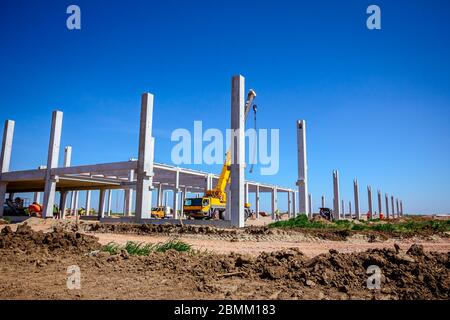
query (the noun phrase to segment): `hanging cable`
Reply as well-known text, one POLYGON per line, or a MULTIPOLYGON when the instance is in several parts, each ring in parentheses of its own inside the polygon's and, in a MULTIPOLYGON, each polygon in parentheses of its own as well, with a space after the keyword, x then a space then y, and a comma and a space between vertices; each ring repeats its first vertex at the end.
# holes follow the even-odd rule
MULTIPOLYGON (((251 165, 249 172, 250 173, 252 173, 256 159, 256 153, 257 145, 256 143, 257 139, 254 139, 253 153, 251 165)), ((257 137, 257 124, 256 119, 257 109, 257 105, 255 104, 253 105, 254 119, 254 126, 255 134, 257 137)))

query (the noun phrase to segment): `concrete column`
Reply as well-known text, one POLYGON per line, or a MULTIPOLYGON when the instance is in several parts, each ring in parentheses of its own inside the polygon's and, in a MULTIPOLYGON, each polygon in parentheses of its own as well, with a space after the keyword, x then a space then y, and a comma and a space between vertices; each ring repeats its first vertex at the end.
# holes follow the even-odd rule
POLYGON ((396 200, 396 208, 397 216, 400 217, 400 216, 399 201, 397 197, 396 200))
POLYGON ((311 193, 310 192, 308 195, 308 214, 311 219, 313 215, 312 197, 311 193))
POLYGON ((112 191, 110 188, 108 191, 107 202, 107 204, 106 215, 109 216, 111 215, 111 210, 112 212, 111 208, 112 196, 112 191))
POLYGON ((391 203, 392 213, 392 217, 395 218, 395 211, 394 202, 394 198, 395 197, 391 196, 391 203))
POLYGON ((88 190, 86 192, 86 200, 85 205, 86 215, 89 216, 90 214, 90 208, 91 196, 91 192, 92 191, 88 190))
POLYGON ((167 207, 168 207, 168 195, 167 191, 164 190, 163 192, 164 206, 167 207))
POLYGON ((174 211, 173 216, 174 218, 178 218, 178 214, 177 210, 179 205, 179 189, 174 189, 173 192, 173 209, 174 211))
POLYGON ((72 210, 73 208, 73 212, 76 216, 77 212, 78 202, 79 191, 73 191, 74 195, 74 201, 73 206, 72 210))
POLYGON ((350 220, 352 217, 352 204, 350 200, 349 202, 349 214, 350 220))
POLYGON ((334 171, 333 172, 333 189, 334 193, 333 206, 333 213, 334 219, 339 220, 340 218, 340 203, 339 184, 339 174, 337 170, 336 170, 334 171))
POLYGON ((324 208, 325 208, 325 198, 322 194, 321 201, 321 207, 324 208))
POLYGON ((44 196, 42 218, 53 217, 53 208, 55 199, 55 195, 57 178, 51 175, 51 170, 58 167, 59 154, 60 148, 60 144, 62 127, 63 113, 60 111, 53 111, 48 154, 47 165, 45 180, 44 196))
POLYGON ((298 169, 298 179, 296 185, 298 186, 299 194, 299 214, 308 214, 309 212, 307 196, 308 198, 308 190, 307 167, 306 144, 306 120, 298 120, 296 124, 297 126, 297 147, 298 169))
POLYGON ((61 219, 64 219, 65 217, 65 211, 67 195, 67 191, 63 190, 60 191, 60 196, 59 209, 61 213, 60 215, 61 219))
POLYGON ((162 206, 163 200, 162 202, 163 198, 163 193, 162 184, 160 183, 158 187, 157 194, 157 206, 162 206))
POLYGON ((354 196, 355 214, 357 220, 358 218, 358 221, 361 217, 360 216, 359 197, 359 193, 358 180, 356 179, 355 178, 353 182, 354 186, 354 196))
POLYGON ((390 218, 389 205, 389 199, 388 194, 385 194, 385 200, 386 212, 386 216, 388 220, 390 218))
POLYGON ((373 215, 373 213, 372 198, 372 194, 371 187, 369 186, 367 187, 368 197, 368 212, 371 219, 373 215))
POLYGON ((277 209, 277 189, 275 188, 272 189, 271 200, 272 218, 272 220, 275 220, 275 212, 277 209))
POLYGON ((139 223, 142 218, 151 216, 151 189, 153 189, 153 180, 154 142, 152 135, 153 102, 153 94, 146 93, 142 95, 141 104, 140 126, 138 159, 137 172, 136 195, 136 219, 139 223))
POLYGON ((342 218, 345 218, 345 207, 344 200, 341 200, 341 214, 342 218))
POLYGON ((287 192, 288 198, 288 217, 291 218, 292 218, 292 212, 291 207, 292 203, 291 192, 289 191, 287 192))
POLYGON ((244 227, 245 218, 244 215, 244 200, 245 164, 245 96, 245 78, 239 75, 237 76, 233 76, 232 81, 231 108, 231 130, 232 130, 231 157, 231 224, 236 227, 244 227))
POLYGON ((381 216, 382 210, 382 200, 381 191, 379 190, 377 191, 378 205, 378 210, 379 216, 381 216))
MULTIPOLYGON (((2 142, 2 146, 0 160, 0 177, 2 173, 9 172, 11 157, 13 139, 15 122, 11 120, 6 120, 4 126, 4 130, 2 142)), ((7 186, 7 182, 0 182, 0 217, 4 216, 3 215, 4 209, 4 203, 6 195, 7 186)))
POLYGON ((33 196, 33 202, 40 203, 41 203, 41 192, 35 192, 33 196))
MULTIPOLYGON (((129 216, 131 216, 132 210, 133 190, 132 188, 127 188, 129 189, 125 189, 124 194, 125 199, 124 206, 124 215, 129 216)), ((134 170, 130 170, 128 176, 128 180, 129 182, 133 182, 134 180, 134 170)))
POLYGON ((258 185, 256 185, 255 202, 255 206, 256 218, 259 218, 260 206, 260 186, 258 185))
POLYGON ((297 206, 296 193, 294 190, 292 193, 293 210, 293 217, 295 218, 297 215, 297 206))
POLYGON ((244 186, 244 203, 249 203, 249 187, 248 183, 245 183, 244 186))
POLYGON ((72 146, 67 146, 65 147, 64 162, 64 167, 70 167, 71 165, 71 164, 72 146))
POLYGON ((101 218, 104 218, 105 214, 105 200, 106 190, 104 189, 100 189, 99 192, 99 201, 98 216, 99 220, 101 218))
POLYGON ((180 210, 181 214, 181 217, 185 216, 184 215, 184 206, 185 200, 187 196, 188 189, 189 188, 185 187, 182 192, 182 197, 181 212, 180 210))
POLYGON ((403 203, 401 199, 400 204, 400 213, 402 217, 404 213, 403 210, 403 203))

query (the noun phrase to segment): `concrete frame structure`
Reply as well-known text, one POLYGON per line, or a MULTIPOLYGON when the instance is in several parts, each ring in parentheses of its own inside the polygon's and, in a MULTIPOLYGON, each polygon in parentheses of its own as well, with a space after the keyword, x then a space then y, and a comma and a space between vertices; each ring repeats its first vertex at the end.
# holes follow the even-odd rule
MULTIPOLYGON (((128 161, 90 165, 72 166, 71 159, 72 148, 68 145, 65 149, 64 167, 58 167, 58 158, 60 145, 63 113, 59 111, 53 112, 48 155, 47 166, 36 169, 9 172, 9 167, 14 129, 14 121, 9 120, 5 122, 1 156, 0 195, 1 199, 5 199, 6 193, 10 194, 26 192, 36 193, 44 191, 44 200, 46 207, 46 217, 52 217, 56 191, 60 193, 60 208, 64 212, 67 196, 69 192, 73 193, 75 201, 75 192, 86 191, 86 210, 89 215, 92 197, 91 190, 99 190, 99 202, 97 214, 97 218, 103 221, 130 221, 161 223, 178 223, 178 220, 170 219, 148 219, 146 215, 150 215, 151 201, 151 193, 154 185, 158 188, 161 199, 164 190, 171 190, 182 191, 184 201, 187 193, 203 193, 205 185, 205 176, 209 175, 210 184, 218 180, 218 175, 195 170, 180 168, 163 164, 154 164, 153 159, 154 140, 152 132, 153 96, 146 92, 141 99, 141 110, 139 140, 139 157, 128 161), (131 199, 127 215, 120 219, 105 218, 107 190, 120 190, 131 191, 125 198, 132 198, 132 189, 136 190, 136 212, 135 217, 131 217, 131 199)), ((256 211, 259 216, 259 200, 260 194, 269 192, 273 194, 274 211, 277 207, 277 198, 278 192, 284 192, 292 195, 291 199, 294 213, 296 213, 295 196, 296 190, 258 182, 246 181, 248 192, 257 194, 256 211)), ((231 225, 231 221, 195 221, 185 220, 185 224, 214 224, 227 227, 231 225)), ((244 216, 239 216, 236 225, 243 226, 240 220, 244 216)), ((3 214, 3 206, 0 206, 0 214, 3 214)), ((238 218, 234 214, 234 223, 238 218)), ((239 93, 243 97, 243 89, 239 93)), ((241 82, 239 78, 239 90, 241 82)))
POLYGON ((308 195, 308 185, 307 168, 306 145, 306 120, 298 120, 296 124, 297 130, 297 147, 298 169, 298 179, 296 183, 298 190, 299 214, 307 214, 310 212, 309 208, 309 204, 307 199, 308 195))
POLYGON ((334 195, 333 202, 333 215, 336 220, 340 220, 340 202, 339 183, 339 175, 338 170, 334 170, 333 173, 333 191, 334 195))
POLYGON ((359 197, 359 191, 358 180, 355 178, 353 182, 354 188, 354 197, 355 215, 356 219, 358 219, 358 221, 361 217, 360 214, 359 197))

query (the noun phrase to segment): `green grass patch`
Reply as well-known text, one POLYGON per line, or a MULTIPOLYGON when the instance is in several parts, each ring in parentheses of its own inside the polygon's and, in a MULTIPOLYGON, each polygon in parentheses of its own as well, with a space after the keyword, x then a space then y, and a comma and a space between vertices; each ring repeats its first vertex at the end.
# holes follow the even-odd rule
POLYGON ((341 220, 333 222, 312 221, 305 215, 300 215, 296 217, 288 220, 278 221, 270 224, 269 227, 282 228, 308 228, 312 229, 333 228, 339 230, 347 230, 358 231, 369 230, 387 232, 396 232, 400 233, 417 232, 428 230, 432 230, 436 232, 443 232, 450 231, 450 220, 416 220, 412 219, 402 222, 384 220, 374 219, 367 221, 362 220, 357 222, 350 220, 341 220))
POLYGON ((169 250, 175 250, 181 252, 192 252, 192 246, 180 240, 176 239, 169 239, 168 241, 154 244, 150 244, 138 243, 133 241, 129 241, 123 246, 113 242, 109 243, 101 248, 103 252, 108 252, 112 255, 118 254, 124 249, 129 255, 138 256, 146 256, 153 252, 165 252, 169 250))

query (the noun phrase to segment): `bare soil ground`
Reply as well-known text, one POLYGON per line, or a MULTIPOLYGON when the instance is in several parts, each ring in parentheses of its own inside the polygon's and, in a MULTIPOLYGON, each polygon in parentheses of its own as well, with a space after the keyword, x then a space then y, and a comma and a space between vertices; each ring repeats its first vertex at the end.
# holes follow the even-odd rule
POLYGON ((336 230, 321 230, 316 233, 297 230, 276 230, 257 226, 239 230, 229 230, 206 227, 145 226, 131 225, 101 225, 97 223, 85 223, 77 225, 70 221, 60 222, 53 220, 29 219, 28 224, 0 225, 0 299, 450 299, 450 242, 447 235, 427 235, 400 237, 384 235, 359 233, 336 236, 336 230), (194 253, 182 253, 171 250, 165 253, 154 253, 144 257, 130 256, 124 251, 116 255, 97 251, 101 246, 109 242, 123 243, 130 241, 156 243, 174 237, 179 238, 200 250, 194 253), (366 272, 369 265, 378 265, 382 271, 381 290, 368 290, 366 284, 368 276, 366 272), (69 265, 78 265, 81 270, 81 290, 68 290, 66 284, 69 265))

